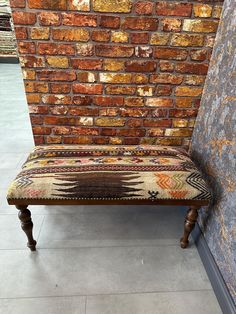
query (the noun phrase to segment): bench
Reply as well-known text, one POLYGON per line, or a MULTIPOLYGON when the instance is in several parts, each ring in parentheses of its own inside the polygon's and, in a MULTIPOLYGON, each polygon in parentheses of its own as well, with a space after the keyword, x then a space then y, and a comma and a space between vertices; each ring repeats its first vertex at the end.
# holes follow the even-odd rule
POLYGON ((28 246, 32 251, 36 251, 36 242, 33 237, 32 231, 33 227, 29 205, 118 205, 133 204, 177 205, 190 206, 185 219, 183 236, 180 241, 182 249, 187 247, 190 233, 194 227, 198 214, 198 209, 202 206, 208 205, 211 199, 211 193, 201 173, 184 149, 161 146, 83 146, 56 145, 52 146, 36 146, 22 167, 21 171, 9 187, 7 198, 9 205, 15 205, 18 210, 22 228, 28 239, 28 246))

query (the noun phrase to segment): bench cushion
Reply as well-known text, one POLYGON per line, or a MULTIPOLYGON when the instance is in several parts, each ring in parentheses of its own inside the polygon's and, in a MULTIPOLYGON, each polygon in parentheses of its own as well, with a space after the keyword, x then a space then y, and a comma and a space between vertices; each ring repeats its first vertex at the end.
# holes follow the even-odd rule
POLYGON ((7 199, 79 199, 120 199, 124 200, 135 199, 149 199, 153 200, 157 199, 200 200, 207 200, 211 198, 211 194, 201 174, 185 150, 162 146, 74 146, 59 145, 57 146, 41 146, 35 147, 22 168, 22 170, 10 186, 7 199))

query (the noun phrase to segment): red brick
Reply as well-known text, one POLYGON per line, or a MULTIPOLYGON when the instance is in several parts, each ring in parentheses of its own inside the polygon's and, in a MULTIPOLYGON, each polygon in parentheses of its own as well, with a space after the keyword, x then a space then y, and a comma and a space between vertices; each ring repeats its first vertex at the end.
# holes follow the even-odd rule
POLYGON ((181 30, 181 26, 182 22, 181 19, 173 18, 164 18, 163 20, 162 18, 163 31, 168 32, 180 32, 181 30))
POLYGON ((22 67, 44 67, 45 65, 45 63, 43 57, 31 56, 23 56, 21 57, 20 58, 20 63, 22 67))
POLYGON ((54 1, 46 0, 28 0, 28 4, 29 8, 34 9, 43 9, 60 10, 66 10, 67 6, 66 0, 52 0, 54 1))
POLYGON ((25 27, 15 27, 15 33, 16 39, 27 39, 28 35, 27 34, 27 28, 25 27))
POLYGON ((39 125, 43 124, 43 117, 42 116, 38 116, 30 115, 30 120, 32 125, 39 125))
POLYGON ((171 95, 173 87, 172 89, 172 86, 168 86, 168 85, 163 86, 159 85, 158 87, 157 85, 156 91, 156 95, 159 96, 167 96, 171 95))
POLYGON ((41 114, 43 115, 48 114, 48 106, 42 105, 29 105, 28 107, 29 109, 29 113, 32 114, 41 114))
POLYGON ((39 135, 47 135, 51 133, 51 129, 50 127, 40 126, 33 126, 32 129, 34 134, 39 135))
POLYGON ((26 93, 27 103, 30 104, 35 104, 40 103, 41 98, 39 94, 35 94, 29 93, 27 95, 26 93))
POLYGON ((191 60, 198 61, 203 61, 207 59, 208 51, 207 49, 199 49, 195 50, 191 50, 190 52, 190 56, 191 60))
POLYGON ((106 93, 106 94, 121 95, 133 95, 135 93, 136 89, 136 87, 134 86, 127 86, 109 85, 105 87, 106 93))
POLYGON ((140 138, 124 138, 123 140, 123 144, 126 145, 139 145, 140 141, 140 138))
POLYGON ((192 10, 192 4, 188 3, 171 2, 167 2, 161 1, 163 2, 157 2, 157 4, 156 11, 157 15, 174 16, 191 16, 192 10))
POLYGON ((153 31, 157 30, 158 26, 158 19, 154 18, 146 17, 126 17, 122 26, 123 29, 138 30, 146 30, 153 31))
POLYGON ((100 22, 100 26, 106 28, 116 29, 119 28, 120 24, 120 17, 114 16, 101 16, 100 22))
POLYGON ((196 117, 198 112, 198 110, 194 109, 170 109, 169 113, 170 117, 180 118, 187 117, 196 117))
POLYGON ((89 32, 84 28, 75 28, 71 29, 52 29, 52 36, 54 40, 67 41, 78 41, 87 42, 89 39, 89 32))
POLYGON ((149 33, 143 33, 137 32, 139 33, 130 33, 130 40, 132 44, 147 44, 149 41, 149 33))
POLYGON ((74 96, 73 99, 73 104, 79 105, 82 106, 88 106, 92 104, 92 98, 89 96, 74 96))
POLYGON ((162 109, 158 108, 151 111, 151 116, 156 118, 160 118, 168 116, 167 115, 167 109, 162 109))
POLYGON ((147 133, 147 136, 153 137, 157 137, 165 135, 164 134, 164 129, 158 128, 151 128, 153 129, 149 129, 147 133))
POLYGON ((119 107, 123 105, 123 101, 124 101, 123 97, 117 97, 119 96, 114 97, 104 96, 97 96, 93 98, 93 103, 96 105, 104 107, 109 106, 115 106, 119 107))
POLYGON ((143 124, 143 120, 138 118, 136 119, 132 118, 134 119, 129 119, 127 122, 127 126, 134 128, 139 127, 141 127, 143 124))
POLYGON ((49 91, 48 84, 44 82, 26 81, 24 83, 25 87, 25 91, 28 92, 32 92, 47 93, 49 91))
POLYGON ((118 115, 118 109, 116 108, 103 108, 99 110, 99 116, 113 116, 111 117, 116 116, 118 115))
POLYGON ((160 61, 160 70, 166 72, 173 72, 175 67, 175 66, 174 62, 167 61, 161 60, 160 61))
POLYGON ((141 137, 145 136, 146 130, 144 129, 134 129, 130 128, 132 129, 121 129, 117 130, 117 134, 118 136, 135 137, 141 137))
POLYGON ((123 117, 146 117, 148 115, 149 111, 148 109, 138 109, 134 108, 136 109, 125 108, 121 108, 120 111, 120 115, 123 117))
POLYGON ((65 44, 47 43, 38 43, 38 53, 42 55, 46 54, 49 55, 70 55, 74 55, 75 53, 75 49, 74 45, 69 44, 65 44))
POLYGON ((159 98, 148 98, 146 102, 146 106, 155 107, 165 107, 163 108, 169 107, 173 107, 173 100, 169 98, 163 98, 157 97, 159 98))
POLYGON ((99 135, 99 129, 97 128, 91 128, 85 127, 87 128, 76 127, 72 127, 71 130, 71 134, 74 135, 76 134, 81 135, 99 135))
POLYGON ((171 120, 172 119, 144 119, 143 124, 146 127, 170 127, 172 123, 171 120))
POLYGON ((71 97, 66 95, 58 95, 55 94, 51 95, 43 95, 42 98, 42 102, 45 104, 55 104, 59 105, 60 104, 64 104, 62 105, 69 104, 67 105, 71 104, 71 97))
POLYGON ((101 128, 101 135, 106 136, 115 136, 116 134, 116 129, 112 128, 101 128))
POLYGON ((97 73, 89 72, 80 72, 77 74, 77 78, 79 82, 89 83, 93 83, 97 81, 97 73))
POLYGON ((138 1, 135 5, 134 9, 137 14, 144 15, 148 15, 152 14, 153 9, 154 5, 155 4, 149 1, 138 1))
POLYGON ((97 116, 99 114, 99 110, 98 108, 84 107, 70 107, 69 109, 69 113, 70 115, 81 116, 97 116))
POLYGON ((79 26, 92 27, 96 27, 97 25, 97 16, 95 15, 89 15, 73 13, 62 13, 62 25, 71 26, 79 26))
POLYGON ((64 144, 92 144, 92 142, 93 142, 91 137, 85 136, 79 136, 75 137, 64 137, 64 144))
POLYGON ((68 111, 68 106, 51 106, 50 108, 50 112, 51 114, 60 115, 66 115, 68 111))
POLYGON ((18 50, 20 54, 34 54, 36 50, 35 47, 35 43, 32 42, 28 42, 18 41, 18 50))
POLYGON ((183 76, 182 75, 178 75, 167 73, 162 73, 158 74, 152 74, 150 77, 150 81, 151 83, 166 84, 171 84, 176 85, 181 84, 183 80, 183 76))
POLYGON ((177 64, 176 65, 176 72, 185 73, 193 74, 206 75, 208 70, 208 64, 202 63, 203 64, 195 63, 179 63, 177 64))
POLYGON ((73 91, 74 93, 89 94, 102 94, 103 85, 101 84, 88 84, 76 83, 74 84, 73 85, 73 91))
POLYGON ((57 83, 52 83, 50 84, 51 92, 54 93, 61 93, 63 94, 70 93, 71 89, 71 84, 61 83, 63 84, 57 83))
POLYGON ((154 61, 129 61, 125 63, 125 70, 128 72, 154 72, 156 69, 156 62, 154 61))
POLYGON ((10 0, 10 4, 11 8, 24 8, 25 6, 25 0, 10 0))
POLYGON ((35 135, 34 138, 34 144, 37 145, 42 145, 44 142, 44 136, 39 136, 35 135))
POLYGON ((52 81, 72 81, 76 80, 76 73, 73 71, 63 71, 45 70, 40 70, 42 71, 37 71, 37 76, 39 80, 52 81))
POLYGON ((170 48, 156 48, 155 46, 154 51, 154 57, 160 59, 169 59, 180 60, 184 60, 187 58, 188 52, 188 51, 184 49, 170 48))
POLYGON ((144 106, 144 98, 138 97, 127 97, 126 99, 125 97, 124 105, 130 107, 140 107, 144 106))
POLYGON ((53 25, 54 26, 59 26, 61 24, 60 19, 60 14, 55 12, 50 12, 44 11, 46 12, 40 12, 38 15, 38 17, 40 25, 47 26, 53 25))
POLYGON ((102 68, 102 66, 103 60, 91 59, 79 59, 75 58, 77 59, 71 59, 72 67, 76 69, 91 70, 101 70, 102 68))
POLYGON ((96 30, 92 31, 91 35, 91 39, 94 41, 99 42, 108 42, 110 40, 110 36, 111 36, 109 31, 105 30, 96 30))
POLYGON ((36 23, 36 14, 30 12, 26 12, 16 11, 12 13, 13 20, 15 25, 19 24, 20 25, 32 25, 36 23))
POLYGON ((134 53, 134 47, 130 46, 121 46, 101 45, 97 45, 95 48, 96 54, 97 56, 108 57, 131 57, 134 53))
POLYGON ((49 125, 75 125, 76 121, 76 119, 74 118, 68 117, 52 116, 45 116, 44 119, 44 124, 49 125))
POLYGON ((62 143, 62 137, 60 136, 46 136, 46 143, 49 144, 58 144, 62 143))

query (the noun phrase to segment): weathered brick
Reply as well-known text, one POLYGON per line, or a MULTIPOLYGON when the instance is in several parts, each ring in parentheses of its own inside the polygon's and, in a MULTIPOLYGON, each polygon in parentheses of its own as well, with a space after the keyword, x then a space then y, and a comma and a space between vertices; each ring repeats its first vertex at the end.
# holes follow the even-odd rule
POLYGON ((156 95, 159 96, 167 96, 171 95, 172 91, 172 87, 168 85, 162 85, 164 86, 159 85, 158 87, 157 85, 156 91, 156 95))
POLYGON ((157 137, 165 135, 164 134, 164 129, 158 128, 152 128, 147 131, 147 136, 153 137, 157 137))
POLYGON ((116 134, 116 129, 112 128, 101 128, 101 135, 108 136, 115 136, 116 134))
POLYGON ((69 41, 78 41, 87 42, 89 39, 89 32, 85 29, 78 29, 74 28, 76 29, 53 29, 52 31, 52 35, 54 40, 69 41))
POLYGON ((125 108, 121 108, 120 111, 120 115, 123 117, 145 117, 147 116, 149 112, 148 109, 135 109, 125 108))
POLYGON ((34 9, 43 9, 60 10, 66 10, 67 6, 66 2, 68 1, 64 0, 55 0, 51 1, 39 0, 28 0, 28 4, 29 8, 34 9))
POLYGON ((67 68, 69 67, 68 58, 66 57, 50 56, 45 58, 47 59, 46 60, 49 66, 53 68, 67 68))
POLYGON ((89 94, 102 94, 102 90, 103 88, 102 84, 89 84, 75 83, 72 88, 74 93, 89 94))
POLYGON ((119 136, 132 137, 141 137, 145 136, 146 130, 144 129, 138 129, 130 128, 128 129, 120 129, 117 131, 117 135, 119 136))
POLYGON ((207 4, 194 4, 193 10, 194 14, 194 16, 199 17, 211 17, 212 11, 212 6, 211 6, 207 4))
POLYGON ((188 125, 188 120, 186 119, 173 119, 172 122, 174 128, 184 128, 182 127, 186 128, 188 125))
POLYGON ((215 36, 211 35, 207 35, 205 38, 205 46, 211 48, 213 48, 215 41, 215 36))
POLYGON ((31 113, 30 117, 31 125, 42 125, 43 123, 43 117, 38 115, 32 115, 31 113))
POLYGON ((130 72, 153 72, 155 71, 157 66, 155 61, 136 61, 132 60, 134 61, 127 61, 125 64, 125 71, 130 72))
POLYGON ((40 95, 36 93, 36 94, 31 93, 26 95, 27 103, 29 104, 33 104, 33 103, 35 104, 40 103, 41 99, 40 95))
POLYGON ((139 97, 126 97, 124 101, 124 105, 128 107, 140 107, 144 106, 144 99, 139 97))
POLYGON ((68 5, 68 9, 70 10, 83 11, 89 11, 90 9, 90 0, 67 0, 68 5))
POLYGON ((62 25, 71 26, 79 26, 92 27, 96 27, 97 25, 97 16, 95 15, 91 15, 72 13, 62 13, 62 25))
POLYGON ((172 74, 168 73, 161 73, 157 74, 152 74, 150 77, 150 81, 151 83, 166 84, 172 84, 176 85, 181 84, 183 80, 183 76, 181 75, 172 74))
POLYGON ((151 34, 150 44, 151 43, 153 45, 167 45, 168 41, 169 41, 170 35, 165 33, 155 33, 151 34))
POLYGON ((122 86, 113 85, 109 85, 105 87, 106 93, 106 94, 121 95, 134 95, 136 90, 136 87, 134 86, 126 86, 122 85, 122 86))
POLYGON ((44 115, 48 114, 48 106, 42 105, 29 105, 28 107, 30 115, 31 114, 37 114, 42 115, 40 114, 44 115))
POLYGON ((172 62, 168 61, 160 60, 160 70, 166 72, 173 72, 175 67, 175 64, 172 62))
POLYGON ((173 18, 165 18, 161 20, 162 24, 162 30, 166 32, 179 32, 181 29, 182 21, 181 19, 173 18))
POLYGON ((31 69, 23 69, 25 68, 22 69, 23 79, 30 80, 35 80, 36 76, 36 71, 31 69))
POLYGON ((122 118, 113 118, 101 117, 103 118, 98 117, 100 118, 95 118, 95 124, 96 126, 113 127, 120 127, 125 125, 125 123, 126 119, 122 118))
POLYGON ((173 100, 169 98, 148 98, 146 102, 146 106, 155 107, 173 107, 173 100))
POLYGON ((91 105, 92 101, 92 97, 90 96, 74 96, 73 99, 73 104, 81 106, 87 106, 91 105))
POLYGON ((47 125, 57 125, 55 126, 64 125, 62 126, 71 125, 75 125, 76 121, 77 120, 73 117, 74 118, 69 117, 57 116, 49 116, 49 115, 44 117, 44 124, 47 125))
POLYGON ((62 142, 62 137, 60 136, 46 136, 46 143, 49 144, 61 144, 62 142))
POLYGON ((41 25, 48 26, 52 25, 55 26, 59 26, 60 24, 60 14, 55 12, 53 12, 43 11, 38 14, 39 24, 41 25))
POLYGON ((187 51, 183 49, 171 48, 163 48, 159 47, 154 49, 154 57, 160 59, 168 59, 181 60, 185 60, 187 57, 188 53, 187 51))
POLYGON ((170 109, 169 114, 170 117, 180 118, 187 117, 196 117, 198 112, 198 110, 194 109, 170 109))
POLYGON ((112 145, 121 145, 122 143, 122 138, 114 137, 110 137, 109 140, 109 144, 112 145))
POLYGON ((47 55, 55 55, 59 54, 66 55, 74 55, 75 53, 75 48, 73 45, 69 44, 65 44, 47 43, 38 43, 38 53, 42 55, 46 54, 47 55))
POLYGON ((191 108, 192 106, 192 98, 176 98, 176 107, 179 108, 191 108))
POLYGON ((222 7, 221 5, 215 5, 213 9, 212 16, 212 17, 220 19, 219 18, 221 17, 222 7))
POLYGON ((24 67, 29 67, 27 68, 34 67, 43 67, 45 66, 45 62, 43 57, 31 56, 22 56, 19 58, 21 66, 24 67))
POLYGON ((182 143, 182 139, 180 138, 167 138, 163 137, 161 138, 157 138, 155 144, 157 145, 172 146, 180 146, 182 143))
POLYGON ((164 1, 160 1, 162 2, 157 2, 157 6, 156 9, 157 15, 174 16, 182 16, 186 17, 187 16, 191 16, 192 10, 192 4, 188 3, 170 2, 164 1))
POLYGON ((134 53, 134 47, 130 46, 121 46, 103 45, 96 45, 95 49, 96 53, 97 56, 108 57, 115 57, 113 58, 120 57, 131 57, 134 53))
POLYGON ((145 17, 126 17, 122 26, 124 29, 135 30, 146 30, 153 31, 157 30, 158 26, 158 20, 157 18, 145 17))
POLYGON ((217 31, 218 23, 219 22, 215 20, 211 20, 185 19, 183 23, 183 31, 196 32, 208 33, 215 32, 217 31))
POLYGON ((64 71, 46 70, 40 70, 42 71, 37 71, 37 76, 39 80, 48 81, 72 81, 76 80, 76 73, 73 71, 64 71))
POLYGON ((60 115, 66 115, 68 111, 68 106, 60 106, 54 105, 56 106, 51 106, 50 108, 50 112, 51 114, 60 115))
POLYGON ((16 39, 21 39, 19 40, 23 39, 27 39, 28 35, 27 36, 27 31, 26 27, 16 27, 15 25, 15 33, 16 39))
POLYGON ((92 56, 94 53, 94 48, 92 44, 76 44, 77 50, 77 54, 80 56, 92 56))
POLYGON ((13 12, 12 13, 12 17, 15 25, 19 24, 20 25, 32 25, 36 23, 36 15, 35 13, 27 12, 15 11, 13 12))
POLYGON ((71 59, 71 63, 73 68, 77 69, 88 70, 101 70, 102 68, 103 60, 99 59, 93 59, 95 60, 89 59, 91 60, 85 59, 81 59, 75 58, 77 59, 71 59))
POLYGON ((10 4, 11 8, 24 8, 25 6, 25 0, 10 0, 10 4))
POLYGON ((92 83, 96 82, 97 80, 97 73, 87 72, 80 72, 77 74, 77 78, 79 82, 92 83))
POLYGON ((153 49, 151 47, 147 46, 139 46, 135 47, 135 56, 139 58, 148 58, 152 57, 153 53, 153 49))
POLYGON ((169 128, 171 129, 166 129, 165 132, 165 136, 174 136, 172 137, 176 136, 180 137, 191 136, 192 134, 192 129, 183 128, 185 129, 179 128, 169 128))
POLYGON ((70 114, 68 115, 83 116, 97 116, 99 112, 99 109, 98 108, 86 107, 70 107, 68 113, 70 114))
POLYGON ((182 86, 178 86, 180 87, 176 87, 175 94, 177 96, 200 96, 202 93, 202 87, 196 87, 182 86))
POLYGON ((134 9, 137 14, 142 15, 148 15, 152 14, 153 9, 154 7, 154 3, 150 1, 137 1, 139 2, 135 3, 134 9))
POLYGON ((81 136, 71 137, 73 136, 67 137, 65 135, 64 140, 64 144, 72 144, 70 145, 79 144, 77 145, 82 144, 92 144, 92 142, 93 142, 91 137, 85 136, 81 136))
POLYGON ((105 16, 101 16, 100 21, 100 25, 101 27, 115 29, 119 28, 120 24, 120 17, 116 16, 109 16, 103 15, 105 16))
POLYGON ((143 122, 144 127, 171 127, 172 122, 171 119, 144 119, 143 122))
POLYGON ((108 42, 110 39, 110 31, 106 30, 95 30, 91 32, 91 38, 93 41, 100 42, 108 42))
POLYGON ((146 96, 144 97, 148 96, 151 97, 149 96, 153 96, 154 92, 154 86, 148 86, 144 85, 146 86, 138 86, 137 89, 137 95, 139 96, 143 96, 141 97, 146 96))
POLYGON ((62 104, 64 105, 69 104, 67 105, 71 104, 71 97, 67 95, 53 94, 49 95, 43 95, 42 98, 42 103, 45 104, 53 104, 57 105, 62 104))
POLYGON ((127 13, 131 11, 132 3, 132 1, 128 0, 119 0, 119 2, 112 0, 92 0, 93 6, 94 11, 101 12, 108 12, 108 13, 112 12, 123 13, 127 13))
POLYGON ((93 118, 91 117, 79 117, 77 120, 76 125, 85 125, 83 126, 93 125, 93 118))
POLYGON ((181 46, 185 47, 198 46, 203 46, 204 42, 204 38, 203 35, 187 34, 183 34, 177 33, 179 34, 174 34, 171 39, 170 44, 172 46, 181 46))
POLYGON ((22 54, 34 54, 36 50, 35 45, 35 43, 31 42, 18 41, 18 52, 22 54))
POLYGON ((98 106, 106 107, 108 106, 115 107, 119 107, 123 105, 123 97, 117 97, 119 96, 114 97, 102 96, 95 96, 93 99, 93 103, 98 106))
POLYGON ((42 126, 33 126, 32 129, 34 134, 39 135, 49 135, 51 133, 51 129, 50 127, 42 126))
POLYGON ((132 83, 137 84, 144 84, 148 83, 148 76, 146 74, 142 74, 138 73, 137 74, 133 74, 132 77, 132 83))
POLYGON ((113 42, 120 43, 127 43, 129 39, 129 34, 127 32, 121 31, 112 31, 111 37, 111 41, 113 42))
POLYGON ((189 85, 203 85, 205 80, 205 76, 191 75, 186 75, 184 80, 184 84, 189 85))
MULTIPOLYGON (((118 110, 117 108, 103 108, 99 110, 99 116, 117 116, 119 111, 118 110)), ((108 135, 107 133, 106 135, 108 135)))
POLYGON ((190 56, 191 60, 198 61, 203 61, 207 59, 208 51, 207 49, 199 49, 195 50, 191 50, 190 52, 190 56))
POLYGON ((135 33, 133 32, 131 33, 130 34, 130 42, 133 44, 147 44, 149 41, 149 33, 139 32, 135 33))
POLYGON ((206 75, 208 70, 208 64, 198 63, 190 63, 184 62, 186 63, 181 62, 181 63, 176 64, 176 72, 185 73, 193 74, 206 75))
POLYGON ((30 38, 33 39, 48 39, 49 37, 49 28, 47 27, 33 27, 32 29, 31 27, 30 34, 30 38))
POLYGON ((132 78, 131 74, 125 73, 101 73, 99 74, 100 80, 100 82, 111 83, 119 84, 120 83, 130 83, 132 78))
POLYGON ((140 143, 140 138, 133 138, 125 137, 123 140, 123 144, 126 145, 139 145, 140 143))
POLYGON ((134 128, 139 127, 141 127, 143 124, 143 120, 138 118, 137 119, 133 118, 129 119, 127 122, 127 126, 134 128))
POLYGON ((85 127, 87 128, 75 127, 71 127, 71 134, 74 135, 76 134, 81 135, 99 135, 99 129, 97 128, 91 128, 85 127))
POLYGON ((63 94, 70 93, 71 89, 71 84, 67 83, 69 84, 63 83, 52 83, 50 84, 51 92, 54 93, 58 93, 63 94))
POLYGON ((143 145, 155 145, 156 143, 156 138, 150 137, 144 137, 140 139, 140 144, 143 145))
POLYGON ((124 62, 125 61, 121 60, 105 59, 104 62, 103 66, 104 70, 109 71, 119 71, 124 69, 124 62))
POLYGON ((37 82, 27 81, 24 83, 25 87, 25 91, 28 92, 32 92, 47 93, 49 89, 48 86, 48 84, 43 82, 37 82))

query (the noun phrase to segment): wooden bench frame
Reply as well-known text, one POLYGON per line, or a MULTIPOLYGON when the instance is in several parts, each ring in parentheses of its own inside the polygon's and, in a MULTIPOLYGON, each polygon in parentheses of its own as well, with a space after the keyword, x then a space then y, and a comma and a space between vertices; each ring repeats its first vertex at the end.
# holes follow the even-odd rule
POLYGON ((33 223, 31 219, 31 213, 27 206, 32 205, 96 205, 163 205, 190 206, 185 219, 184 226, 184 231, 183 235, 180 240, 180 244, 181 248, 187 248, 189 241, 189 236, 195 225, 198 215, 198 210, 203 206, 209 205, 209 200, 166 200, 162 199, 152 200, 98 200, 100 199, 92 200, 80 200, 72 199, 68 200, 62 199, 21 199, 8 199, 8 205, 15 205, 19 212, 18 216, 21 222, 21 228, 25 233, 27 237, 28 241, 27 245, 31 251, 35 251, 37 242, 33 239, 33 223))

